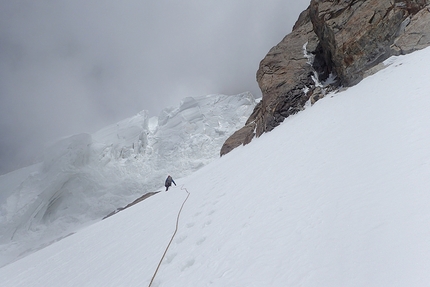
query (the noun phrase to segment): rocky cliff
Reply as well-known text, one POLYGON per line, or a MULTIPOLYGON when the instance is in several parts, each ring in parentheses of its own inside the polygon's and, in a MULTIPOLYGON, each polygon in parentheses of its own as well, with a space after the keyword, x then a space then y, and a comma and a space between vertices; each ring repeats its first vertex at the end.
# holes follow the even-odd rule
POLYGON ((410 53, 430 45, 430 0, 311 0, 310 6, 301 13, 292 30, 279 44, 272 48, 261 62, 256 77, 263 96, 261 101, 255 108, 245 125, 226 140, 220 152, 222 156, 240 145, 249 143, 252 139, 272 130, 282 122, 285 118, 302 110, 307 102, 312 104, 325 95, 328 90, 332 90, 341 86, 346 87, 357 84, 379 64, 390 56, 410 53))

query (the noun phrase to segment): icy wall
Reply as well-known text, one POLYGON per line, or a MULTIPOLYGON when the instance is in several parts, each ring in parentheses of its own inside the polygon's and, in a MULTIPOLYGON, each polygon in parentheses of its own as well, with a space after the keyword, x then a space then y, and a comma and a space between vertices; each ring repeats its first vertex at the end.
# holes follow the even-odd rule
POLYGON ((221 146, 227 137, 244 124, 256 105, 254 97, 249 92, 234 96, 216 95, 184 99, 178 107, 164 109, 158 117, 148 118, 146 111, 107 127, 93 134, 79 134, 60 140, 46 151, 43 162, 22 180, 0 180, 0 193, 9 195, 0 204, 0 243, 1 265, 52 242, 98 220, 113 210, 130 202, 145 193, 160 190, 167 175, 171 174, 179 185, 180 178, 190 174, 218 157, 221 146))

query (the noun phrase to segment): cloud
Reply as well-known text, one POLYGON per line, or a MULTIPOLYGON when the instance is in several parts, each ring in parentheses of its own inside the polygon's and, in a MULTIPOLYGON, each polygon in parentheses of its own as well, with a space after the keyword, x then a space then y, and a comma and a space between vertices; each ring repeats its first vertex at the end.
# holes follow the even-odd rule
POLYGON ((309 4, 309 0, 296 1, 274 0, 263 1, 251 0, 184 1, 164 0, 157 1, 137 0, 122 1, 80 0, 73 1, 29 0, 14 1, 0 0, 1 9, 0 14, 0 162, 0 174, 28 163, 44 149, 45 145, 59 137, 81 132, 93 132, 107 125, 133 115, 142 110, 147 110, 153 115, 157 115, 164 107, 177 105, 183 97, 220 93, 233 94, 248 91, 260 96, 255 77, 259 62, 272 46, 276 45, 291 29, 300 12, 309 4))

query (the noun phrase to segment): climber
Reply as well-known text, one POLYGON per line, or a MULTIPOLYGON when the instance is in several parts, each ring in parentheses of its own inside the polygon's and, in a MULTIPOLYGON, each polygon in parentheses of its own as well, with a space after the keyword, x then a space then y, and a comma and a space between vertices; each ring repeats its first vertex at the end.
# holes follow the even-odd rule
POLYGON ((165 182, 166 191, 168 191, 168 188, 171 186, 172 182, 175 184, 176 187, 176 184, 173 179, 169 174, 165 182))

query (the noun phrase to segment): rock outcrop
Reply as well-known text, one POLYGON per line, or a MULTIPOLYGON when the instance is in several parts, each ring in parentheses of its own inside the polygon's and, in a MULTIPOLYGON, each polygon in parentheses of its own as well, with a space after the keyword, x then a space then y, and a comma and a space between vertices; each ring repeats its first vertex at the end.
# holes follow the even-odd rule
POLYGON ((116 214, 117 213, 134 205, 150 197, 151 196, 156 194, 160 192, 161 191, 158 191, 154 192, 149 192, 141 196, 132 202, 123 207, 118 208, 110 213, 101 219, 103 220, 111 216, 116 214))
POLYGON ((279 44, 272 48, 261 62, 256 78, 263 95, 261 102, 257 105, 244 127, 227 139, 220 152, 222 156, 240 145, 249 143, 252 139, 272 130, 287 117, 301 110, 308 101, 312 104, 323 96, 326 91, 341 86, 348 87, 356 84, 362 80, 370 70, 392 55, 406 54, 430 46, 430 0, 324 0, 311 0, 310 6, 301 13, 291 33, 284 38, 279 44), (324 81, 330 76, 337 80, 324 85, 324 81))
POLYGON ((399 35, 404 34, 404 28, 410 21, 411 17, 424 8, 426 4, 424 0, 408 1, 369 0, 365 1, 321 1, 311 0, 310 17, 323 50, 325 60, 329 65, 329 69, 335 72, 344 86, 351 86, 357 84, 363 77, 364 72, 392 55, 391 46, 399 35))
POLYGON ((294 27, 292 32, 288 35, 277 45, 271 49, 265 58, 261 61, 259 69, 257 73, 257 81, 263 93, 262 101, 257 105, 244 127, 233 134, 224 144, 221 150, 221 155, 223 155, 240 145, 249 143, 255 135, 258 137, 263 133, 271 130, 282 122, 284 118, 299 111, 304 105, 311 95, 314 82, 312 78, 314 71, 312 67, 311 59, 305 56, 312 57, 316 50, 318 45, 318 40, 317 36, 313 31, 313 27, 309 15, 308 9, 301 13, 301 14, 294 27))
POLYGON ((407 54, 424 48, 430 45, 430 7, 426 7, 425 9, 421 9, 418 13, 409 18, 406 19, 402 28, 404 29, 398 38, 395 39, 394 43, 391 47, 392 55, 398 55, 407 54))

